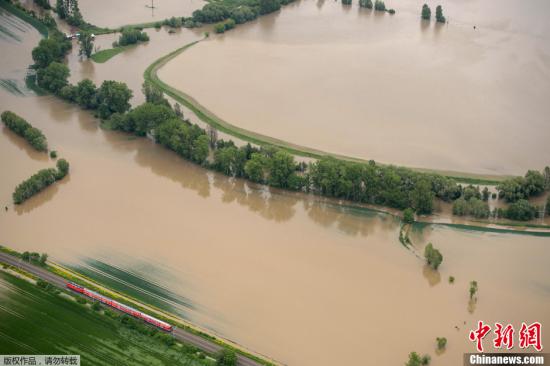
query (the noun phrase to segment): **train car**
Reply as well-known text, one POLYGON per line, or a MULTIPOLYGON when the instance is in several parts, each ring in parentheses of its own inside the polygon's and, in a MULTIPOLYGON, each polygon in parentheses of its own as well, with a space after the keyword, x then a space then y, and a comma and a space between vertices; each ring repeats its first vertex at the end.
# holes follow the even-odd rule
POLYGON ((126 305, 120 303, 114 300, 97 293, 77 284, 69 282, 65 285, 70 289, 100 302, 132 316, 142 320, 159 328, 164 331, 171 332, 173 331, 173 326, 165 322, 155 318, 151 316, 126 305))

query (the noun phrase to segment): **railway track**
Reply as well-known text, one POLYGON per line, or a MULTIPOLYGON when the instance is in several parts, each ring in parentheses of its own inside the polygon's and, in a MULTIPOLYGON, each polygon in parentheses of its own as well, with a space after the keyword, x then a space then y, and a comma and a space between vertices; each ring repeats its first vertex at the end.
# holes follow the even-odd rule
MULTIPOLYGON (((66 289, 67 280, 44 269, 24 261, 20 259, 5 253, 0 253, 0 262, 2 262, 19 268, 44 280, 61 289, 66 289)), ((176 328, 172 333, 175 338, 185 343, 191 344, 210 354, 215 354, 221 350, 221 346, 207 339, 203 338, 184 329, 176 328)), ((260 366, 263 364, 237 353, 237 364, 241 366, 260 366)))

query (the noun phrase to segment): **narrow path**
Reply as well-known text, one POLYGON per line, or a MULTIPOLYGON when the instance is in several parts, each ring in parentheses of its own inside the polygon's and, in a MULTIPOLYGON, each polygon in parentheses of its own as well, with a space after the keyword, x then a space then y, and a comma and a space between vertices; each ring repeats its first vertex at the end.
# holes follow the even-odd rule
MULTIPOLYGON (((5 263, 22 269, 27 272, 36 276, 60 288, 65 289, 66 287, 67 280, 60 276, 53 274, 45 269, 23 261, 20 259, 5 253, 0 253, 0 261, 5 263)), ((173 333, 175 338, 183 342, 191 344, 210 354, 215 354, 223 348, 215 343, 190 332, 184 329, 176 328, 173 333)), ((238 365, 245 366, 261 366, 262 364, 258 362, 239 354, 237 354, 238 365)), ((146 305, 139 304, 146 308, 146 305)))

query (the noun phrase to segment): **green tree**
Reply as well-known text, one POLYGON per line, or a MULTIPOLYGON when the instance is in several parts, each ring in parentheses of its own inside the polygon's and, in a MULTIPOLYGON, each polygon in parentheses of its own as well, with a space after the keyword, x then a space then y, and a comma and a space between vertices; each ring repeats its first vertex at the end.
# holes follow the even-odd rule
POLYGON ((266 158, 263 154, 259 153, 253 153, 250 158, 246 163, 244 169, 245 169, 246 177, 254 182, 260 183, 264 183, 265 171, 266 173, 267 162, 266 158))
POLYGON ((281 5, 279 0, 259 0, 259 13, 262 15, 270 13, 276 11, 280 9, 281 5))
POLYGON ((427 4, 422 5, 421 18, 425 20, 430 20, 431 18, 431 10, 427 4))
POLYGON ((47 261, 48 257, 48 254, 44 253, 42 253, 40 257, 39 262, 41 265, 45 265, 47 261))
MULTIPOLYGON (((163 91, 155 85, 149 82, 150 81, 145 81, 142 86, 142 91, 146 99, 146 102, 155 104, 164 105, 170 107, 168 100, 164 96, 163 91)), ((179 104, 176 105, 179 107, 179 104)))
POLYGON ((68 84, 67 80, 70 74, 70 72, 67 66, 63 64, 56 62, 51 62, 47 67, 43 69, 39 69, 37 73, 37 77, 38 85, 47 90, 56 94, 60 92, 62 88, 68 84))
POLYGON ((352 4, 352 0, 341 0, 342 2, 342 4, 346 5, 350 5, 352 4))
POLYGON ((77 85, 76 90, 76 101, 79 105, 81 107, 85 109, 93 109, 97 107, 97 89, 94 83, 89 79, 85 79, 80 81, 77 85))
POLYGON ((422 366, 429 365, 430 361, 430 356, 426 355, 421 356, 417 353, 412 351, 409 355, 409 359, 407 363, 404 365, 409 366, 422 366))
POLYGON ((362 7, 369 9, 371 9, 373 8, 373 4, 372 0, 359 0, 359 6, 362 7))
POLYGON ((546 214, 549 215, 550 215, 550 194, 547 198, 546 203, 546 214))
POLYGON ((133 95, 132 91, 127 86, 125 83, 110 80, 106 80, 102 84, 97 94, 99 117, 105 119, 114 113, 123 113, 130 109, 130 105, 129 101, 133 95))
POLYGON ((67 11, 65 5, 65 1, 63 0, 56 0, 56 12, 61 20, 67 18, 67 11))
POLYGON ((374 9, 377 11, 386 11, 386 7, 384 1, 380 0, 375 0, 374 9))
POLYGON ((521 199, 516 202, 512 203, 504 212, 504 216, 509 219, 513 220, 528 221, 534 219, 537 215, 537 208, 529 203, 526 199, 521 199))
POLYGON ((56 179, 59 180, 63 178, 68 174, 70 165, 69 164, 65 159, 59 159, 56 164, 57 170, 56 179))
POLYGON ((470 299, 473 299, 476 294, 477 294, 478 290, 478 285, 477 281, 473 280, 475 281, 471 281, 470 284, 469 293, 470 299))
POLYGON ((411 197, 412 205, 416 210, 420 214, 428 214, 432 212, 433 208, 433 204, 434 194, 432 191, 431 184, 428 179, 421 178, 417 181, 414 189, 412 192, 411 197))
POLYGON ((490 197, 490 193, 487 187, 484 187, 484 188, 482 192, 482 197, 483 201, 488 201, 489 197, 490 197))
POLYGON ((436 8, 436 21, 441 23, 445 23, 446 21, 445 16, 444 18, 443 11, 441 5, 438 5, 436 8))
POLYGON ((93 39, 90 33, 82 30, 79 36, 79 54, 80 56, 85 55, 88 59, 91 55, 93 50, 93 39))
POLYGON ((192 160, 199 164, 203 164, 206 160, 208 156, 209 152, 209 139, 206 134, 202 134, 196 138, 193 142, 192 153, 192 160))
POLYGON ((237 358, 236 353, 232 350, 224 348, 218 354, 216 360, 216 365, 219 366, 236 366, 237 364, 237 358))
POLYGON ((409 224, 413 223, 415 219, 414 216, 414 211, 412 208, 408 208, 403 211, 403 219, 405 223, 409 224))
POLYGON ((445 337, 438 337, 436 338, 437 348, 440 350, 442 350, 446 348, 447 340, 445 337))
POLYGON ((434 248, 431 242, 425 247, 424 256, 428 265, 432 267, 435 270, 437 270, 443 260, 443 257, 439 250, 434 248))
MULTIPOLYGON (((144 103, 128 112, 124 119, 125 125, 118 129, 128 132, 131 132, 139 136, 144 136, 151 132, 163 122, 176 118, 175 112, 170 108, 164 105, 160 105, 149 103, 144 103)), ((181 124, 181 120, 177 122, 181 124)))
POLYGON ((272 158, 269 163, 269 177, 268 181, 271 186, 282 188, 289 188, 289 180, 292 174, 295 174, 296 166, 293 156, 281 150, 276 152, 272 158))

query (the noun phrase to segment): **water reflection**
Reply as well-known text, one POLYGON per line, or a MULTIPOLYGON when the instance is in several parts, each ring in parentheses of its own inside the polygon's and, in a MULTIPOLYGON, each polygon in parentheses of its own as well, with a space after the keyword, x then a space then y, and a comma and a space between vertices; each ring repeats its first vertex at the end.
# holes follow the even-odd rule
POLYGON ((54 198, 63 185, 67 184, 71 179, 70 174, 63 179, 54 183, 43 190, 39 193, 33 196, 21 204, 17 205, 14 205, 14 210, 19 216, 25 214, 29 213, 35 209, 43 206, 54 198))
POLYGON ((422 269, 422 273, 424 277, 428 282, 431 288, 435 286, 441 282, 441 275, 439 271, 435 270, 430 266, 426 264, 425 264, 422 269))
POLYGON ((17 135, 2 124, 2 135, 8 139, 12 143, 18 147, 18 149, 24 151, 28 157, 34 160, 44 162, 49 160, 48 154, 43 152, 39 152, 34 149, 28 142, 21 137, 17 135))

